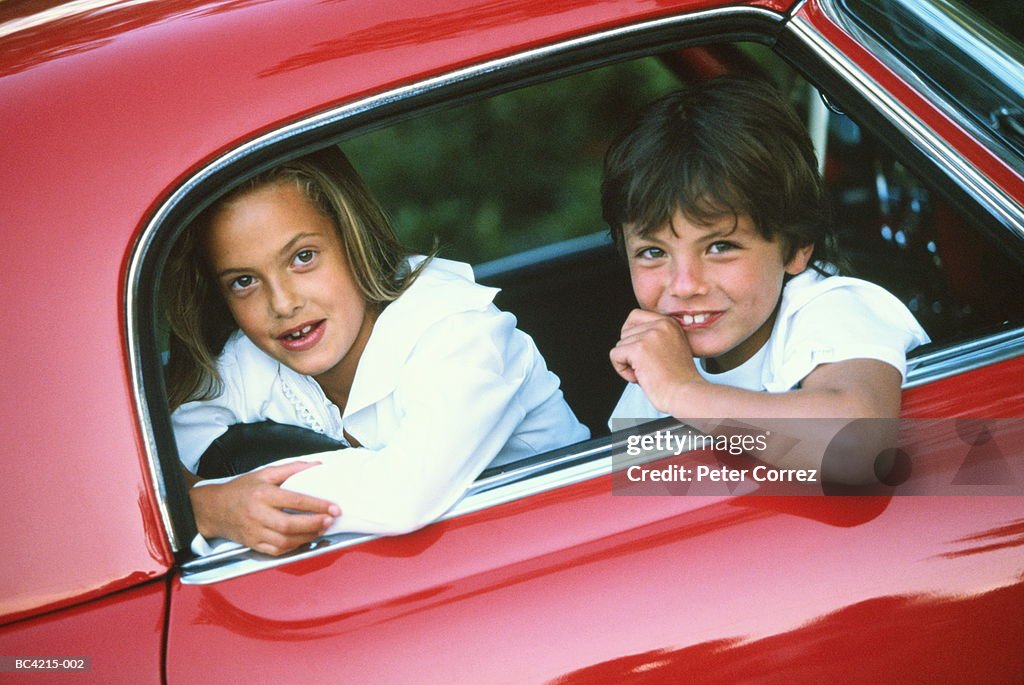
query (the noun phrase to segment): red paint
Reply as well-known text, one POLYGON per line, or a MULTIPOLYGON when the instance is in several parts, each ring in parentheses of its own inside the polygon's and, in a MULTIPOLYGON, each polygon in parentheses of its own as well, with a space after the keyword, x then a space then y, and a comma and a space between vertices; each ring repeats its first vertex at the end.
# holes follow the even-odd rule
MULTIPOLYGON (((438 2, 400 0, 229 2, 170 1, 95 7, 9 32, 18 12, 42 11, 43 3, 0 4, 0 130, 5 132, 0 201, 4 241, 0 259, 4 340, 0 482, 1 547, 0 654, 90 655, 93 682, 237 682, 242 677, 266 682, 648 682, 1014 682, 1024 679, 1021 561, 1023 508, 1018 498, 848 497, 838 498, 615 497, 604 477, 364 545, 207 587, 185 586, 172 577, 166 613, 164 581, 175 567, 150 478, 129 383, 124 311, 126 270, 134 242, 153 211, 182 180, 227 149, 307 114, 470 64, 625 24, 721 5, 701 0, 438 2), (166 640, 166 674, 161 672, 161 640, 166 640)), ((1016 358, 906 392, 904 416, 1024 416, 1023 358, 1016 358)), ((1024 181, 929 105, 809 3, 800 11, 817 29, 1009 193, 1024 199, 1024 181)), ((782 11, 790 2, 755 3, 782 11)))
POLYGON ((0 628, 0 656, 56 658, 69 657, 89 657, 89 671, 14 673, 0 673, 0 681, 7 682, 81 685, 85 683, 123 684, 128 685, 161 684, 162 643, 165 621, 166 583, 161 581, 141 585, 86 605, 9 625, 0 628))

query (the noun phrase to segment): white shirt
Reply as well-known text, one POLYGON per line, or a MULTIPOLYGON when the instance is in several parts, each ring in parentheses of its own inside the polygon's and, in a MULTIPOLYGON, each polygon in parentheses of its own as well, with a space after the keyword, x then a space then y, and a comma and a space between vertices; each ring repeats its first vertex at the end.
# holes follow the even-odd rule
MULTIPOLYGON (((893 295, 879 286, 856 278, 822 275, 812 269, 808 269, 785 283, 778 314, 768 341, 748 360, 734 369, 719 374, 707 372, 701 363, 695 361, 699 373, 710 382, 756 391, 783 392, 796 388, 818 365, 853 359, 875 359, 892 365, 906 378, 906 352, 929 341, 929 337, 906 307, 893 295)), ((627 385, 608 422, 614 431, 636 424, 628 419, 647 420, 669 416, 654 407, 637 384, 627 385)))
MULTIPOLYGON (((282 487, 338 503, 343 513, 328 532, 399 534, 421 527, 444 514, 488 464, 502 464, 589 438, 589 431, 580 424, 562 397, 558 378, 549 371, 531 338, 516 328, 515 316, 500 311, 491 303, 498 290, 475 284, 469 265, 435 258, 399 298, 380 313, 361 357, 343 415, 313 379, 297 373, 263 353, 239 331, 230 338, 217 362, 225 389, 216 399, 183 404, 171 416, 182 463, 193 472, 204 450, 232 424, 267 420, 307 427, 343 441, 346 432, 362 446, 296 458, 323 462, 288 479, 282 487)), ((192 548, 199 553, 210 551, 199 538, 192 548)))

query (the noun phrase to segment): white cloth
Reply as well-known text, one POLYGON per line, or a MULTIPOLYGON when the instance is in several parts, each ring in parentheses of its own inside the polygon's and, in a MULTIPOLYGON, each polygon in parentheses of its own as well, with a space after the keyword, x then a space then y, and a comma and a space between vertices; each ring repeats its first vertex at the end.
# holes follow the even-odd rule
MULTIPOLYGON (((696 369, 710 382, 756 391, 783 392, 796 388, 818 365, 854 359, 874 359, 890 364, 906 378, 906 353, 929 341, 929 337, 910 312, 895 296, 875 284, 851 277, 823 276, 811 268, 789 280, 784 287, 777 317, 770 338, 755 355, 735 369, 718 374, 707 372, 699 362, 696 369)), ((615 429, 631 424, 627 419, 654 419, 668 416, 654 407, 637 384, 627 385, 612 413, 609 425, 615 429)))
MULTIPOLYGON (((469 265, 435 258, 399 298, 381 312, 361 357, 343 415, 313 379, 297 373, 262 352, 239 332, 232 336, 217 362, 225 389, 216 399, 183 404, 171 416, 182 463, 193 472, 204 449, 232 424, 267 420, 307 427, 342 441, 346 432, 362 446, 297 458, 324 462, 289 478, 282 487, 336 502, 343 512, 328 532, 399 534, 427 525, 451 507, 484 468, 587 439, 589 434, 564 401, 557 377, 548 370, 531 337, 516 328, 515 316, 499 311, 491 302, 498 290, 475 284, 469 265)), ((198 554, 211 551, 200 537, 192 547, 198 554)))

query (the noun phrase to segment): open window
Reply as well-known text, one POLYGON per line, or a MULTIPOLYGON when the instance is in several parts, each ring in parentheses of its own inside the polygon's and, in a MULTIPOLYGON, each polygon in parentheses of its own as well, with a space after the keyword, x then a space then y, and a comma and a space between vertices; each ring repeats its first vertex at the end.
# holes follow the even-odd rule
MULTIPOLYGON (((265 135, 221 157, 186 183, 157 214, 139 247, 131 313, 136 333, 131 343, 154 453, 158 459, 164 498, 183 559, 194 528, 177 462, 164 391, 156 292, 168 251, 183 226, 225 189, 282 160, 322 146, 340 144, 391 216, 401 237, 412 247, 429 252, 437 240, 441 256, 472 262, 479 281, 502 288, 497 305, 515 314, 561 380, 567 401, 596 437, 590 441, 486 472, 475 489, 447 515, 457 516, 611 472, 610 456, 622 450, 623 436, 607 435, 605 423, 623 385, 608 364, 608 353, 633 302, 625 265, 607 237, 599 213, 600 168, 608 142, 642 104, 688 80, 736 71, 753 72, 774 80, 804 116, 816 142, 840 227, 842 247, 858 276, 880 283, 903 300, 935 341, 925 352, 956 374, 965 342, 976 349, 1001 336, 1020 335, 1024 309, 1020 246, 993 217, 906 137, 905 132, 878 113, 877 103, 830 62, 784 32, 782 17, 753 11, 686 17, 621 34, 611 33, 492 64, 341 107, 265 135)), ((362 536, 336 536, 274 561, 244 551, 188 563, 193 582, 208 582, 353 544, 362 536)), ((929 371, 926 364, 911 381, 926 382, 929 371)))

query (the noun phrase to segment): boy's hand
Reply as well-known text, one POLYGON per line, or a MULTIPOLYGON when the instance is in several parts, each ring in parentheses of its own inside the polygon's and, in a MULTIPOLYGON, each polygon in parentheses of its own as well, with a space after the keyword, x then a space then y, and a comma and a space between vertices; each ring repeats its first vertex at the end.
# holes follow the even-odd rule
POLYGON ((198 531, 205 537, 224 537, 240 543, 256 551, 277 556, 308 542, 323 534, 341 513, 339 507, 331 502, 285 490, 279 487, 290 476, 316 465, 316 462, 294 462, 283 465, 267 467, 243 475, 228 482, 193 488, 189 491, 198 531), (286 513, 285 509, 309 513, 286 513))
POLYGON ((635 308, 627 318, 622 329, 620 340, 610 353, 610 359, 617 373, 629 382, 638 383, 648 398, 659 411, 671 413, 672 395, 680 384, 704 381, 696 369, 695 363, 683 329, 673 318, 656 313, 635 308))

